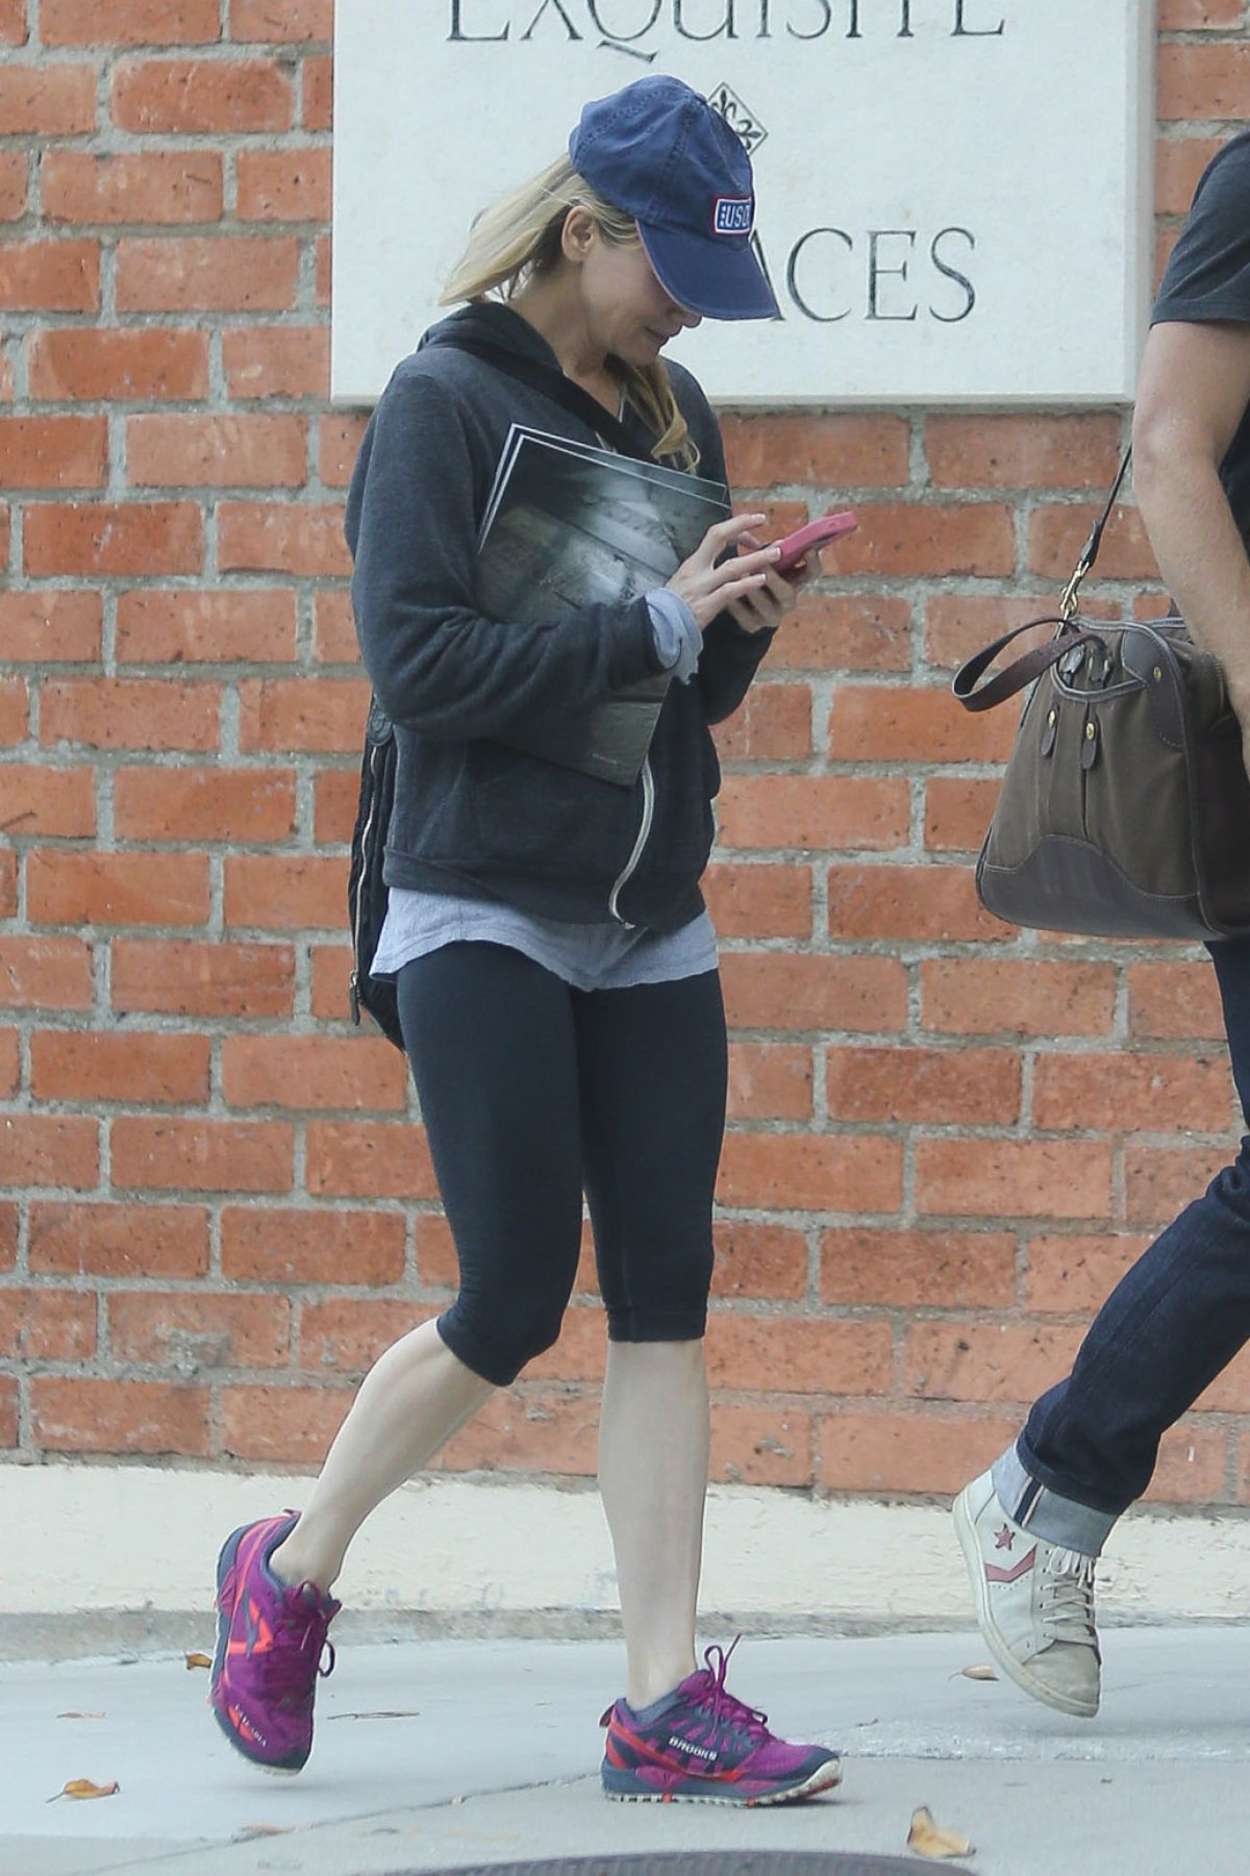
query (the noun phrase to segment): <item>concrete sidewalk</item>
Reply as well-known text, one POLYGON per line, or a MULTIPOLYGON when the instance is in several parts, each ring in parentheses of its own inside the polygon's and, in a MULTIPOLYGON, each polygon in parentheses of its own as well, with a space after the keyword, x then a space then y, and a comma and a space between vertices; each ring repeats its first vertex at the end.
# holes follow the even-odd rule
POLYGON ((319 1696, 317 1750, 299 1779, 274 1779, 252 1771, 225 1744, 203 1705, 208 1676, 169 1656, 0 1667, 0 1876, 268 1876, 356 1876, 578 1853, 767 1847, 903 1855, 910 1813, 922 1802, 978 1845, 970 1866, 991 1876, 1162 1876, 1193 1868, 1208 1876, 1244 1876, 1250 1637, 1241 1627, 1110 1631, 1104 1716, 1092 1725, 1050 1714, 1006 1686, 963 1679, 960 1670, 985 1658, 975 1635, 945 1634, 863 1640, 743 1641, 730 1682, 790 1735, 837 1741, 849 1755, 841 1794, 803 1807, 744 1812, 717 1807, 608 1805, 597 1791, 598 1714, 617 1690, 621 1651, 611 1643, 481 1642, 348 1646, 319 1696), (116 1797, 84 1803, 45 1801, 72 1777, 121 1783, 116 1797))

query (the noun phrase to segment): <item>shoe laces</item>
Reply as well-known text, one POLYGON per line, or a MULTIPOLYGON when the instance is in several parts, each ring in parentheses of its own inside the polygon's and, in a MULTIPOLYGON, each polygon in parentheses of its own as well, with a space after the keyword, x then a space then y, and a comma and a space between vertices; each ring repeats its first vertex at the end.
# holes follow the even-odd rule
POLYGON ((1041 1582, 1041 1613, 1048 1632, 1054 1640, 1097 1645, 1094 1610, 1096 1559, 1070 1549, 1058 1549, 1050 1557, 1041 1582))
POLYGON ((706 1667, 687 1691, 686 1699, 707 1713, 707 1724, 691 1736, 712 1738, 724 1728, 742 1732, 755 1744, 763 1744, 772 1737, 767 1726, 767 1714, 751 1707, 727 1691, 725 1684, 729 1661, 741 1638, 739 1634, 727 1651, 714 1644, 704 1652, 706 1667))
POLYGON ((297 1709, 312 1703, 316 1678, 330 1676, 336 1663, 336 1652, 327 1635, 329 1623, 340 1605, 322 1596, 313 1584, 307 1582, 288 1592, 273 1627, 273 1647, 263 1659, 268 1693, 284 1707, 297 1709))

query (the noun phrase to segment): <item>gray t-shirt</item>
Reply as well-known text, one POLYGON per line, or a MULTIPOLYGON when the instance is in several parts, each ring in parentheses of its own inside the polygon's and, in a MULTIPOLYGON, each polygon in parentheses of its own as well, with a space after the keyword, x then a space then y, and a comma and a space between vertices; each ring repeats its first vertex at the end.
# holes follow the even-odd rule
MULTIPOLYGON (((1190 212, 1168 265, 1152 313, 1152 324, 1224 322, 1250 325, 1250 132, 1240 132, 1217 153, 1199 181, 1190 212)), ((1250 547, 1250 411, 1246 409, 1220 466, 1223 486, 1240 531, 1250 547)))
POLYGON ((619 989, 674 980, 715 970, 718 963, 716 933, 706 910, 675 933, 659 934, 618 924, 584 924, 551 920, 494 902, 391 887, 387 914, 371 973, 394 974, 407 963, 456 942, 496 943, 518 950, 580 991, 619 989))

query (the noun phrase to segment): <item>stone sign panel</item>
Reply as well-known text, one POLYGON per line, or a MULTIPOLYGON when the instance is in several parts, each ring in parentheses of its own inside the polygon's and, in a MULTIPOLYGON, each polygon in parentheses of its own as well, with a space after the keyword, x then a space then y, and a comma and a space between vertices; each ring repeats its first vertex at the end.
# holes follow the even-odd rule
POLYGON ((437 313, 438 290, 479 207, 558 156, 583 103, 648 72, 672 72, 704 93, 752 152, 759 202, 756 241, 782 310, 779 320, 746 327, 710 322, 675 345, 720 403, 1113 402, 1131 398, 1150 288, 1154 14, 1150 0, 595 0, 350 0, 336 9, 333 393, 340 401, 370 401, 437 313))

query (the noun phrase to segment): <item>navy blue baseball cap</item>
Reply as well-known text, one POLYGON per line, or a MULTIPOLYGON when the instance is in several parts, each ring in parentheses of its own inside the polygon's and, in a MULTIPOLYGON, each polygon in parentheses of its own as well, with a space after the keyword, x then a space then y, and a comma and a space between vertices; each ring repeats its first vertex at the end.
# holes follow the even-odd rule
POLYGON ((670 297, 689 311, 724 321, 778 317, 777 302, 751 244, 755 203, 751 163, 740 140, 703 97, 675 77, 655 75, 642 78, 610 96, 587 104, 569 140, 569 154, 578 172, 604 199, 635 218, 650 264, 670 297))

